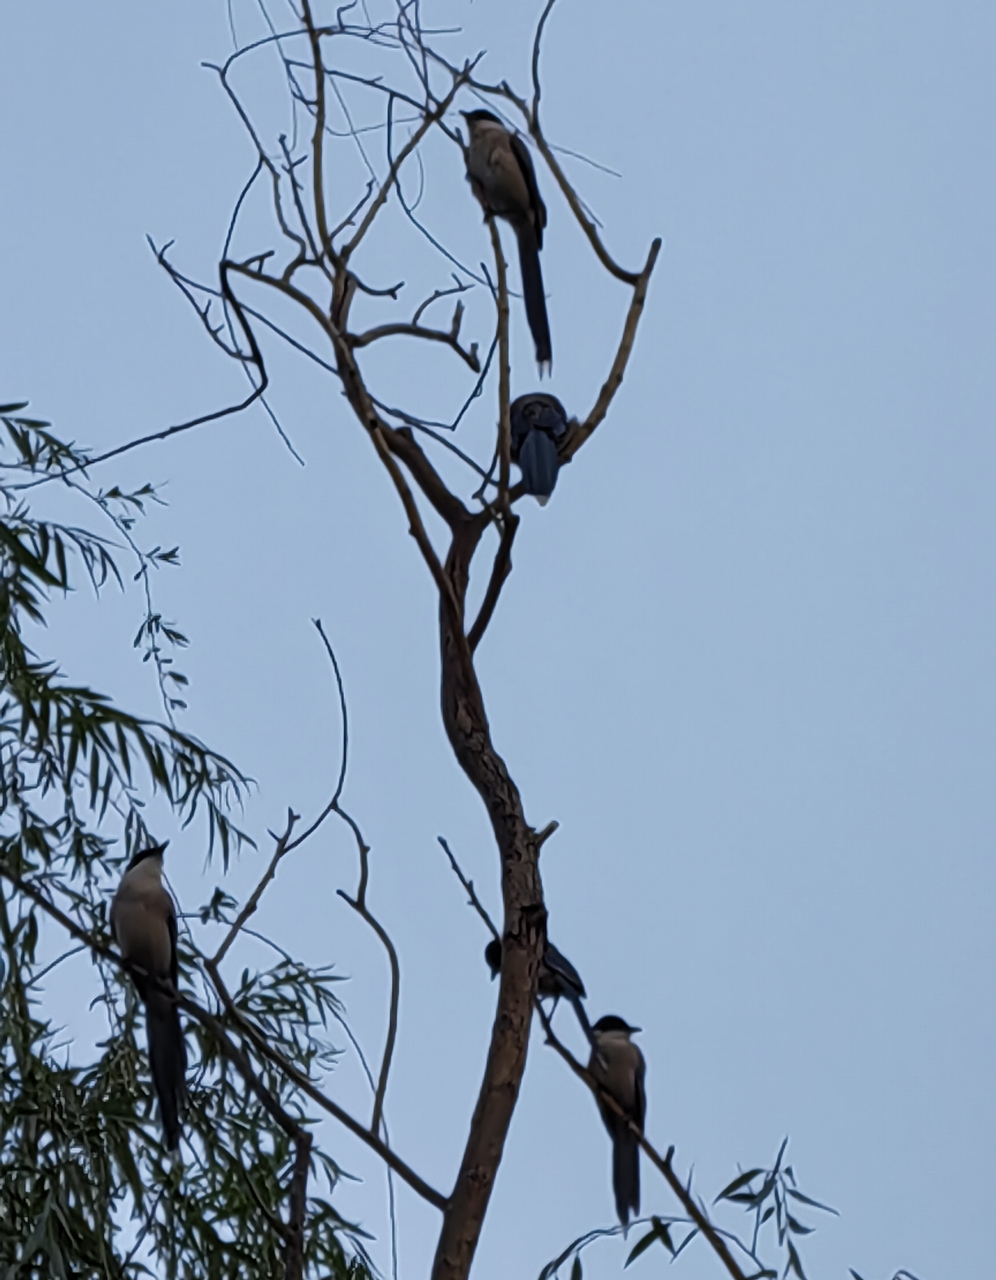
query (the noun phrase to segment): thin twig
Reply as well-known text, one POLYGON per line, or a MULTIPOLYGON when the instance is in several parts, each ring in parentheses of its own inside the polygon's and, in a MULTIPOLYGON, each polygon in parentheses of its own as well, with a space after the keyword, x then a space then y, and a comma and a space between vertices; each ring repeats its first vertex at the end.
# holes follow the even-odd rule
POLYGON ((500 933, 478 897, 472 881, 465 876, 449 846, 444 837, 438 835, 437 840, 447 855, 451 866, 468 895, 469 905, 473 906, 488 928, 494 939, 500 941, 500 933))
POLYGON ((539 105, 541 94, 541 84, 539 74, 539 62, 541 39, 546 22, 556 0, 548 0, 538 22, 534 37, 531 66, 533 86, 533 96, 531 112, 532 119, 538 126, 539 114, 539 105))
POLYGON ((469 367, 475 373, 479 373, 481 368, 477 343, 473 343, 469 349, 465 349, 458 340, 459 319, 450 331, 437 330, 403 322, 383 324, 360 334, 350 334, 346 340, 353 349, 361 348, 386 337, 395 336, 406 336, 443 343, 451 347, 469 367))
POLYGON ((241 358, 254 364, 260 375, 260 382, 245 399, 234 405, 208 413, 132 440, 89 458, 85 461, 33 481, 9 486, 13 490, 27 490, 65 477, 76 472, 83 471, 149 443, 164 440, 202 425, 223 420, 243 412, 265 393, 269 380, 260 350, 238 302, 231 291, 224 268, 226 264, 222 264, 222 293, 234 308, 250 348, 250 355, 241 358))
POLYGON ((369 882, 369 856, 370 850, 356 821, 341 806, 340 801, 345 780, 348 757, 348 716, 343 682, 337 658, 320 619, 313 619, 314 624, 320 635, 333 668, 338 693, 343 734, 340 771, 330 808, 350 827, 357 845, 360 863, 360 878, 355 898, 338 889, 339 896, 358 913, 376 934, 387 954, 391 973, 391 991, 389 1005, 388 1027, 375 1095, 370 1130, 377 1135, 381 1126, 388 1079, 396 1042, 400 988, 400 967, 396 949, 388 933, 367 906, 366 895, 369 882))
POLYGON ((246 922, 255 912, 264 891, 274 877, 279 863, 288 851, 288 844, 295 825, 301 817, 288 808, 287 825, 283 836, 272 836, 276 841, 276 847, 269 865, 245 905, 239 913, 212 959, 211 963, 215 966, 220 964, 246 922))
POLYGON ((469 64, 465 71, 456 75, 449 93, 440 101, 434 110, 425 114, 421 123, 395 157, 391 165, 386 179, 379 189, 353 237, 342 247, 341 256, 344 263, 348 261, 365 236, 380 209, 386 201, 390 191, 404 162, 417 147, 430 128, 438 121, 442 119, 474 64, 469 64))
POLYGON ((479 612, 468 633, 468 643, 472 651, 476 649, 488 626, 498 602, 502 588, 512 569, 511 552, 520 517, 510 511, 504 516, 500 542, 493 561, 492 571, 479 612))
POLYGON ((618 348, 608 376, 600 391, 595 404, 586 419, 569 438, 561 453, 562 461, 569 461, 591 435, 605 417, 613 399, 621 384, 634 343, 637 329, 645 302, 650 279, 661 247, 661 241, 658 237, 652 243, 645 266, 637 279, 618 348))
POLYGON ((506 505, 509 486, 511 439, 510 414, 509 308, 506 265, 495 217, 489 213, 486 218, 491 237, 496 266, 497 287, 496 292, 496 305, 498 317, 499 357, 499 473, 498 500, 501 504, 506 505))

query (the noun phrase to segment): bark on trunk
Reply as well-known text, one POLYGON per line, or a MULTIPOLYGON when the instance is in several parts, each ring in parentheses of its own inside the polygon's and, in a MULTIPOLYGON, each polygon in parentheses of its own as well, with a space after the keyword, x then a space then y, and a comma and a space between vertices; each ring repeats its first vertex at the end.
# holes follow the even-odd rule
MULTIPOLYGON (((484 801, 500 853, 504 910, 503 957, 498 1004, 485 1071, 459 1173, 444 1218, 432 1272, 432 1280, 465 1280, 469 1273, 524 1072, 541 954, 545 939, 545 919, 536 835, 525 819, 520 795, 491 739, 484 704, 463 626, 456 628, 451 613, 443 603, 440 612, 442 674, 441 691, 443 721, 456 758, 484 801)), ((465 599, 468 563, 477 540, 469 528, 464 538, 458 530, 445 568, 461 602, 465 599)))

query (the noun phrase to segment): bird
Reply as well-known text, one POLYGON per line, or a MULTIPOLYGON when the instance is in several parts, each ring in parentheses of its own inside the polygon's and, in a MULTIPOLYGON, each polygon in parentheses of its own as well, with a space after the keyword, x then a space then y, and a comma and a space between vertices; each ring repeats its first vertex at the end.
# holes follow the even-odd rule
POLYGON ((145 1008, 149 1060, 167 1150, 177 1150, 181 1133, 180 1115, 185 1099, 186 1050, 175 997, 178 975, 176 906, 162 882, 163 858, 165 843, 138 852, 129 862, 110 906, 110 926, 145 1008))
POLYGON ((558 447, 568 430, 568 419, 566 411, 560 401, 552 395, 537 392, 520 396, 510 405, 511 443, 511 459, 520 467, 526 492, 535 496, 540 504, 545 506, 555 486, 560 465, 558 447))
POLYGON ((467 177, 485 212, 508 221, 516 234, 527 317, 541 374, 552 369, 552 348, 539 255, 548 213, 539 192, 534 169, 528 149, 520 137, 506 129, 498 117, 485 109, 462 113, 467 123, 469 139, 466 155, 467 177))
MULTIPOLYGON (((538 981, 538 995, 543 998, 552 998, 558 1002, 563 997, 571 1003, 583 1032, 594 1050, 595 1046, 592 1029, 582 1003, 587 995, 579 973, 566 957, 552 944, 547 941, 540 967, 538 981)), ((495 938, 485 947, 485 959, 491 970, 492 981, 501 970, 502 954, 501 939, 495 938)))
POLYGON ((625 1113, 625 1119, 612 1110, 600 1095, 597 1100, 602 1119, 613 1142, 612 1181, 618 1218, 624 1227, 628 1226, 631 1210, 635 1218, 639 1213, 640 1197, 639 1174, 639 1145, 626 1120, 631 1120, 642 1132, 646 1113, 645 1084, 645 1061, 641 1051, 631 1038, 641 1028, 630 1026, 617 1015, 607 1015, 597 1019, 592 1028, 594 1045, 588 1069, 594 1078, 625 1113))

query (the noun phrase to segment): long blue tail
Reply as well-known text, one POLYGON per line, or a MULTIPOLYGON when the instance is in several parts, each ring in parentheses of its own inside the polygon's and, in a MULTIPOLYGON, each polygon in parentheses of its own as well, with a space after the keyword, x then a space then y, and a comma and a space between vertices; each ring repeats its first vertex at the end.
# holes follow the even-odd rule
POLYGON ((555 486, 559 469, 559 460, 557 446, 553 439, 544 431, 534 427, 528 434, 520 447, 517 461, 521 471, 527 492, 544 500, 549 497, 555 486))
POLYGON ((186 1049, 177 1007, 167 996, 160 992, 150 992, 146 1004, 146 1020, 150 1066, 153 1083, 159 1104, 160 1115, 166 1148, 173 1152, 179 1145, 181 1130, 181 1112, 185 1099, 186 1049))
POLYGON ((535 231, 530 223, 517 230, 522 285, 528 323, 534 341, 536 359, 541 368, 550 366, 552 362, 551 341, 539 255, 539 249, 535 231))

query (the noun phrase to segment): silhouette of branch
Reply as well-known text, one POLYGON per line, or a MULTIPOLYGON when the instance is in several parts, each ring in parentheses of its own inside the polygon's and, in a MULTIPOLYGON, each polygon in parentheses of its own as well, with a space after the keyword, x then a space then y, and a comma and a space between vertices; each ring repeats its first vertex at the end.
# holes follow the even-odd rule
POLYGON ((499 599, 502 588, 512 570, 511 551, 520 518, 510 511, 503 518, 500 543, 495 555, 492 571, 478 615, 468 633, 468 643, 472 651, 476 650, 490 622, 499 599))
POLYGON ((478 897, 472 881, 465 876, 447 842, 442 836, 438 836, 437 840, 447 855, 453 870, 468 894, 469 905, 473 906, 491 933, 494 939, 500 941, 500 933, 478 897))

